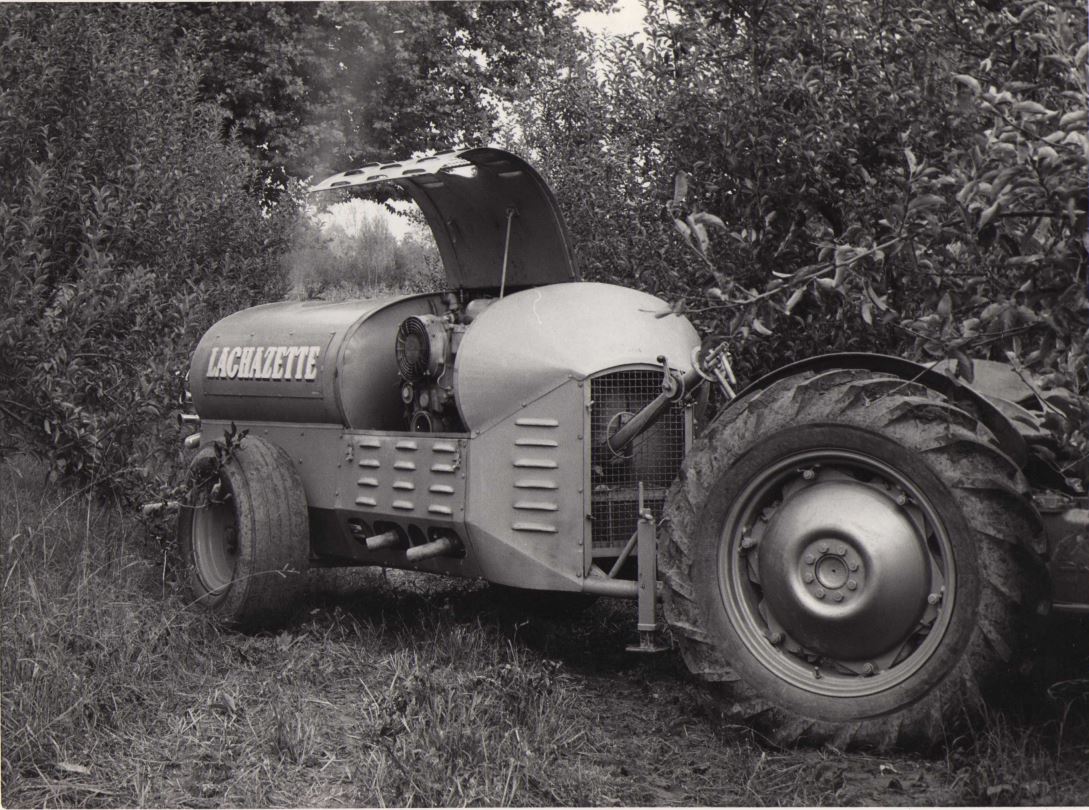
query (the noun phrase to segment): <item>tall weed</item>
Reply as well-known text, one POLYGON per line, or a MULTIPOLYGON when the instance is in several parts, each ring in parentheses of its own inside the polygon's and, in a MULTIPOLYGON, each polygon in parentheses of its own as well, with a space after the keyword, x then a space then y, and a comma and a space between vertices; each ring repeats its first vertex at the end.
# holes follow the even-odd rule
POLYGON ((162 567, 137 544, 134 524, 116 502, 103 504, 90 488, 62 490, 43 485, 43 467, 23 461, 0 464, 0 536, 3 540, 0 634, 0 680, 2 688, 3 792, 10 805, 21 796, 31 804, 79 804, 108 795, 117 788, 100 783, 108 773, 100 750, 107 739, 123 737, 170 698, 169 684, 192 659, 192 645, 211 627, 187 620, 185 633, 178 628, 178 603, 157 598, 163 593, 162 567), (34 779, 38 787, 31 799, 18 788, 26 779, 34 779))
POLYGON ((555 664, 514 643, 488 623, 459 621, 426 599, 392 590, 376 575, 365 575, 363 602, 328 605, 319 598, 301 611, 305 619, 278 635, 250 636, 221 632, 202 613, 188 610, 157 549, 142 542, 138 528, 115 500, 104 501, 92 490, 43 485, 44 468, 23 458, 0 464, 0 573, 0 684, 3 745, 0 773, 6 806, 262 806, 526 804, 593 802, 595 785, 570 762, 589 739, 577 707, 579 687, 555 664), (416 610, 399 611, 400 602, 416 604, 416 610))

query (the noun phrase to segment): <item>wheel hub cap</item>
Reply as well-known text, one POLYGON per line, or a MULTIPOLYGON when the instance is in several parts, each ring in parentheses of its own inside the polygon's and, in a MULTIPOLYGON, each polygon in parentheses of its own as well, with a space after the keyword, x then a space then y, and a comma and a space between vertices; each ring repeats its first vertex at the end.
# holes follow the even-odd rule
POLYGON ((823 588, 838 590, 848 583, 847 563, 844 556, 827 554, 816 563, 816 579, 823 588))
POLYGON ((814 483, 787 497, 765 524, 759 546, 759 576, 769 617, 806 649, 844 661, 858 661, 877 657, 903 641, 925 612, 931 579, 928 551, 909 515, 888 493, 856 480, 833 480, 814 483))

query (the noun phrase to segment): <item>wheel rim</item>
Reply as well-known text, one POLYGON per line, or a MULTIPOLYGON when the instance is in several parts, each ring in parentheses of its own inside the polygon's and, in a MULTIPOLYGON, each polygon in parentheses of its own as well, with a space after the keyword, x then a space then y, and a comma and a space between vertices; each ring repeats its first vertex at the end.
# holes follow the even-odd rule
POLYGON ((229 492, 221 492, 222 486, 218 483, 213 486, 206 503, 196 506, 193 513, 192 538, 193 560, 195 571, 203 586, 209 593, 216 595, 225 590, 233 580, 238 557, 238 536, 235 515, 229 492))
POLYGON ((815 694, 857 698, 890 689, 915 673, 934 654, 948 628, 955 589, 955 567, 949 534, 933 505, 906 475, 872 456, 852 451, 825 449, 798 453, 769 466, 750 481, 729 511, 720 539, 719 581, 726 612, 747 648, 761 665, 786 682, 815 694))

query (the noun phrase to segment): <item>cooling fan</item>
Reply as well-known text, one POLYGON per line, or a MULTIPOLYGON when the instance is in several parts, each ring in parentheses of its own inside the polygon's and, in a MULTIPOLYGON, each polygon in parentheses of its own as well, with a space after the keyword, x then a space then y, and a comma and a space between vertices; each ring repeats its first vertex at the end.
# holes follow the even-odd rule
POLYGON ((442 318, 432 315, 410 316, 400 324, 397 334, 395 353, 399 372, 404 379, 413 382, 427 377, 436 378, 441 375, 445 364, 447 344, 446 326, 442 318))

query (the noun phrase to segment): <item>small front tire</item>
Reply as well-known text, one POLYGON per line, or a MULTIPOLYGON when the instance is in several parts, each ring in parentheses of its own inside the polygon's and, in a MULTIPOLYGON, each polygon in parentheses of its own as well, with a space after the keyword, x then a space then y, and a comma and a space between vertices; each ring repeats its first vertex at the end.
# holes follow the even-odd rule
POLYGON ((257 437, 245 437, 222 462, 211 445, 202 449, 190 464, 188 497, 179 517, 179 545, 188 585, 196 604, 229 626, 245 630, 267 629, 283 624, 295 611, 309 561, 309 533, 306 501, 302 481, 285 451, 257 437))

